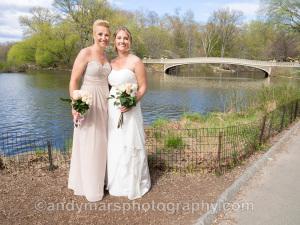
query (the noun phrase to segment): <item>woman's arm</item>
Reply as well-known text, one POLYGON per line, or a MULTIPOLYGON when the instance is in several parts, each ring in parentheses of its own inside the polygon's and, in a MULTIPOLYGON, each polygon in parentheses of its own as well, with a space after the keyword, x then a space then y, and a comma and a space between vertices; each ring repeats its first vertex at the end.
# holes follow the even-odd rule
POLYGON ((73 91, 79 89, 79 83, 82 76, 86 67, 87 61, 87 53, 86 49, 84 49, 80 51, 75 60, 73 66, 70 80, 69 87, 69 93, 72 98, 73 91))
MULTIPOLYGON (((86 67, 87 61, 87 54, 85 49, 84 49, 80 51, 75 60, 73 66, 70 80, 69 87, 69 92, 71 99, 73 96, 73 91, 79 89, 79 83, 82 76, 86 67)), ((76 112, 72 107, 72 111, 73 119, 76 120, 80 116, 78 112, 76 112)))
POLYGON ((142 98, 145 94, 147 90, 147 80, 145 67, 141 59, 138 59, 137 63, 135 65, 135 72, 138 85, 137 97, 137 101, 141 100, 142 98))
MULTIPOLYGON (((141 59, 138 58, 137 62, 135 63, 134 70, 136 77, 138 85, 138 89, 136 97, 137 97, 137 101, 140 101, 146 92, 147 90, 147 80, 145 68, 143 63, 141 59)), ((121 112, 126 112, 130 110, 130 108, 127 108, 123 106, 120 108, 121 112)))

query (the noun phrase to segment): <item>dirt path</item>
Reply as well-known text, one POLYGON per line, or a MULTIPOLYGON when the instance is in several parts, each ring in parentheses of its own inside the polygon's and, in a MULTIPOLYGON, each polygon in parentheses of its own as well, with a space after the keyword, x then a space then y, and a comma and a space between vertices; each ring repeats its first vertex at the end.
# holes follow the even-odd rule
POLYGON ((155 171, 151 173, 152 183, 152 188, 149 193, 140 199, 132 201, 122 197, 112 197, 107 193, 102 201, 96 203, 88 203, 84 197, 74 196, 72 191, 67 188, 68 168, 60 168, 52 172, 45 170, 41 170, 33 172, 26 172, 10 174, 0 173, 0 224, 6 225, 17 224, 87 224, 144 224, 191 224, 207 211, 216 200, 221 193, 235 181, 251 163, 260 157, 265 152, 257 152, 237 167, 221 176, 217 176, 213 174, 202 174, 198 173, 190 174, 164 173, 155 171))

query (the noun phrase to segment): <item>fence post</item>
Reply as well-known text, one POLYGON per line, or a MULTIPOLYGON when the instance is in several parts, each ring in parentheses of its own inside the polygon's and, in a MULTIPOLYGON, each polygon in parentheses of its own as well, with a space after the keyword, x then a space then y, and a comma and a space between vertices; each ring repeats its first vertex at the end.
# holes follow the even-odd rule
POLYGON ((268 134, 267 139, 269 139, 271 135, 271 132, 273 124, 274 115, 274 111, 272 111, 271 114, 271 116, 269 124, 268 134))
POLYGON ((262 144, 263 138, 265 127, 267 116, 267 114, 265 114, 262 121, 261 131, 259 139, 259 144, 262 144))
POLYGON ((48 152, 49 164, 49 168, 47 168, 51 171, 55 169, 56 168, 53 164, 52 153, 51 142, 49 141, 47 141, 48 152))
POLYGON ((290 108, 290 125, 293 121, 293 112, 294 106, 293 102, 289 105, 291 105, 290 108))
POLYGON ((283 111, 281 120, 280 131, 282 131, 284 124, 284 120, 286 111, 286 107, 284 104, 283 109, 283 111))
POLYGON ((221 131, 219 131, 218 144, 218 153, 217 157, 218 163, 218 167, 217 169, 220 174, 221 172, 221 154, 222 146, 223 132, 221 131))
POLYGON ((6 169, 5 168, 5 163, 3 161, 1 153, 0 156, 0 170, 6 169))
POLYGON ((296 100, 295 108, 294 113, 294 120, 296 120, 298 112, 298 100, 296 100))

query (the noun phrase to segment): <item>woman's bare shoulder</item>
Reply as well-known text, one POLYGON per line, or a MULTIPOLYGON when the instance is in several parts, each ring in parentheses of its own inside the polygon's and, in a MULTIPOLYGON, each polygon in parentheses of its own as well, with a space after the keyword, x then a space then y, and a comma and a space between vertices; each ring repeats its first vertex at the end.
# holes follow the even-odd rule
POLYGON ((86 56, 92 55, 91 54, 92 50, 90 46, 85 48, 84 48, 80 50, 79 54, 86 56))
POLYGON ((91 51, 90 47, 86 47, 86 48, 81 49, 76 58, 81 62, 84 63, 88 62, 89 59, 91 55, 91 51))
POLYGON ((117 62, 117 58, 114 58, 110 60, 111 67, 112 66, 114 66, 117 62))
POLYGON ((142 61, 138 56, 132 54, 130 56, 130 60, 134 66, 135 67, 144 63, 142 61))
POLYGON ((135 62, 141 61, 141 59, 137 56, 133 54, 130 54, 130 59, 135 62))
POLYGON ((109 61, 112 63, 114 63, 117 59, 118 58, 114 58, 109 61))

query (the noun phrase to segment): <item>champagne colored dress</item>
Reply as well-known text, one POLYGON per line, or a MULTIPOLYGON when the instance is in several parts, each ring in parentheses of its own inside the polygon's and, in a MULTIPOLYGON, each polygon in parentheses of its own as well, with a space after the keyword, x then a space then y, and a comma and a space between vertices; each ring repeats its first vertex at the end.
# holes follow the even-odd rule
POLYGON ((98 61, 94 60, 88 63, 84 75, 81 89, 89 92, 92 96, 92 104, 80 126, 74 129, 71 162, 68 183, 68 188, 73 189, 75 195, 80 195, 85 196, 88 201, 93 202, 101 200, 103 197, 105 173, 106 169, 107 147, 107 98, 109 97, 108 78, 111 68, 109 63, 101 64, 98 61))
MULTIPOLYGON (((143 119, 139 101, 136 106, 124 113, 123 124, 121 128, 117 128, 118 121, 120 116, 120 111, 119 107, 114 105, 114 99, 110 99, 108 105, 108 113, 109 117, 108 122, 108 148, 107 152, 108 156, 107 160, 107 187, 111 195, 116 196, 126 196, 130 200, 142 197, 146 193, 149 191, 151 184, 145 147, 145 137, 143 123, 143 119)), ((136 84, 137 82, 134 72, 128 69, 123 69, 119 70, 112 70, 108 79, 111 86, 110 94, 114 95, 116 92, 116 87, 126 83, 132 83, 136 84)))

